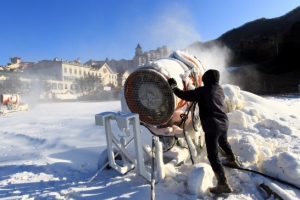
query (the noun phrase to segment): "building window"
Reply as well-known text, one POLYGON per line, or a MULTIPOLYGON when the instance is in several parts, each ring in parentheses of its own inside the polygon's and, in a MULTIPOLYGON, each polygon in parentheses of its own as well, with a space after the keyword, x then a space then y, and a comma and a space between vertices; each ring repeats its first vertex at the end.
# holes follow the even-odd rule
POLYGON ((72 69, 69 69, 69 73, 72 74, 72 69))
POLYGON ((74 73, 77 74, 77 70, 75 68, 74 73))
POLYGON ((79 70, 79 75, 81 75, 81 70, 79 70))
POLYGON ((52 88, 53 90, 57 90, 57 83, 52 83, 52 88))
POLYGON ((58 88, 59 90, 63 90, 63 84, 62 83, 58 83, 58 88))

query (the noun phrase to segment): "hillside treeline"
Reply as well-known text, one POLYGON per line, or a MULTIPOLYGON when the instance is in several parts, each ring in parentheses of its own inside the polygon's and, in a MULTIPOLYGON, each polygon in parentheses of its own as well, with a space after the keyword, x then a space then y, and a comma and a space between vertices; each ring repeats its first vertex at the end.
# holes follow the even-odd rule
POLYGON ((279 33, 272 35, 266 36, 262 35, 250 38, 243 38, 238 41, 232 48, 234 55, 232 59, 230 64, 237 66, 247 64, 259 64, 259 70, 266 73, 271 74, 278 74, 292 71, 296 70, 300 70, 300 62, 299 58, 300 54, 300 20, 291 26, 288 30, 283 33, 279 33))

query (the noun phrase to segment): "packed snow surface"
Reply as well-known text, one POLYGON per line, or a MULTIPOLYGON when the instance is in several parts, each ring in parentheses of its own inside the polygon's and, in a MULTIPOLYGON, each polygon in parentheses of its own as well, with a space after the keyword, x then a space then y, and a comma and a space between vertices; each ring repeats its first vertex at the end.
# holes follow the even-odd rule
MULTIPOLYGON (((33 104, 28 102, 30 110, 0 115, 0 199, 150 199, 151 194, 149 182, 133 170, 124 175, 112 169, 104 169, 93 181, 87 182, 98 171, 98 161, 101 154, 106 148, 105 127, 95 125, 95 114, 108 111, 117 112, 121 110, 121 104, 118 100, 111 102, 73 102, 33 104)), ((276 97, 262 97, 243 91, 239 87, 230 85, 223 85, 226 96, 226 106, 230 123, 228 134, 229 141, 234 151, 244 168, 255 170, 291 184, 299 188, 300 184, 300 95, 276 97)), ((201 185, 216 185, 215 180, 205 153, 201 153, 202 157, 198 163, 193 166, 189 161, 180 166, 165 165, 165 179, 155 184, 155 199, 213 199, 212 195, 201 185), (198 174, 204 175, 200 180, 198 174), (202 174, 204 168, 206 173, 202 174)), ((228 180, 233 189, 238 189, 242 191, 218 198, 223 199, 275 199, 274 193, 271 197, 260 188, 262 184, 266 185, 283 199, 299 199, 300 191, 289 185, 257 174, 229 168, 225 168, 228 180)), ((142 138, 151 145, 152 136, 147 130, 143 129, 142 138)), ((124 134, 115 124, 113 131, 116 136, 124 134)))

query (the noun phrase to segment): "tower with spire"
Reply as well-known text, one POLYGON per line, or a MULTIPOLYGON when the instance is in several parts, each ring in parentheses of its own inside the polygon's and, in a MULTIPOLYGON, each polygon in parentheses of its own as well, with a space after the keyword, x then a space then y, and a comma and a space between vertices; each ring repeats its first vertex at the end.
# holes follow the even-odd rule
POLYGON ((136 49, 135 47, 135 55, 133 59, 133 62, 134 68, 138 66, 140 66, 146 63, 146 59, 144 55, 143 54, 142 48, 138 42, 136 49))
POLYGON ((142 56, 143 53, 142 48, 138 42, 137 48, 136 46, 135 51, 136 49, 135 54, 135 56, 142 56))

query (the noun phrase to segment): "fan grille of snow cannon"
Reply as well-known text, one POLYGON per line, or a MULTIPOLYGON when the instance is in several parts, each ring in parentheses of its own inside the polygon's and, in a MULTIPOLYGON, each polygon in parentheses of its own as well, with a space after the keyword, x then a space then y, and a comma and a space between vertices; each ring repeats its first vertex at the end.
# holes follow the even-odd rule
POLYGON ((142 69, 134 72, 130 74, 125 83, 124 88, 124 95, 128 106, 132 113, 139 113, 139 117, 142 122, 153 125, 162 125, 166 123, 170 120, 173 115, 175 108, 175 99, 172 90, 164 77, 159 73, 154 70, 148 70, 142 69))

